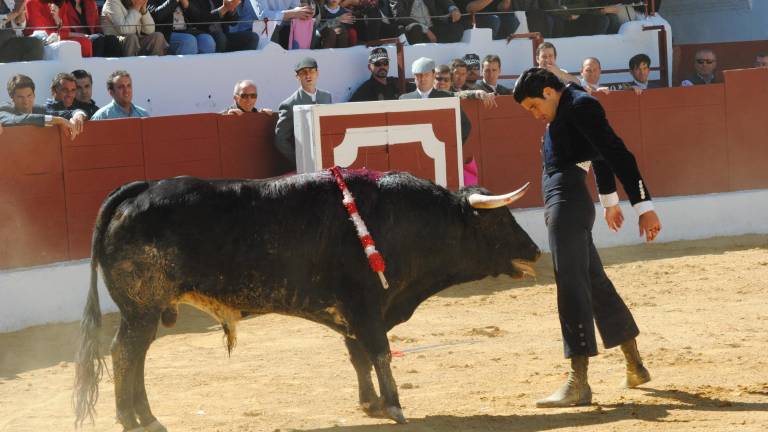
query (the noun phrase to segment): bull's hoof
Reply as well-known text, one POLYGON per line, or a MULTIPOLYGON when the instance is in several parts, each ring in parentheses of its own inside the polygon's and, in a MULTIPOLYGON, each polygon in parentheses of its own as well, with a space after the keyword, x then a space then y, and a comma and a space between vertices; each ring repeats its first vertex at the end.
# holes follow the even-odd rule
POLYGON ((391 406, 386 408, 387 417, 393 420, 399 424, 403 424, 407 423, 407 421, 403 414, 402 409, 398 407, 391 406))
POLYGON ((645 383, 649 382, 651 378, 649 371, 642 365, 641 365, 634 371, 627 370, 625 379, 621 385, 625 388, 634 388, 645 383))
POLYGON ((145 432, 145 431, 144 427, 143 427, 139 426, 141 427, 130 429, 131 430, 125 429, 124 428, 124 432, 145 432))
POLYGON ((378 398, 373 402, 361 403, 362 410, 370 417, 375 418, 390 419, 400 424, 408 423, 404 416, 401 408, 392 406, 385 407, 382 399, 378 398))
POLYGON ((360 405, 361 409, 370 417, 375 418, 389 418, 384 406, 383 402, 380 398, 376 398, 376 400, 371 402, 361 402, 360 405))

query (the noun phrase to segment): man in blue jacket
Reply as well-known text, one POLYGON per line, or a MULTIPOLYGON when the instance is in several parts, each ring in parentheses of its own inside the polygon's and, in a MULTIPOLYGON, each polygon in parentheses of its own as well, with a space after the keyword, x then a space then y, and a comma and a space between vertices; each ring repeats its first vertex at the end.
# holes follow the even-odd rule
POLYGON ((542 183, 545 206, 545 216, 557 287, 558 308, 565 355, 572 363, 567 382, 550 396, 537 402, 537 407, 561 407, 590 404, 592 399, 591 389, 587 381, 588 357, 598 354, 594 327, 597 326, 606 349, 620 345, 626 359, 626 387, 633 388, 650 380, 650 374, 642 364, 635 339, 639 332, 632 315, 605 273, 591 235, 596 211, 585 181, 590 165, 594 168, 598 191, 608 227, 615 232, 621 227, 624 219, 619 203, 614 175, 619 178, 630 201, 639 216, 639 232, 649 241, 653 241, 662 228, 654 209, 650 194, 640 173, 635 158, 612 129, 599 102, 576 84, 567 85, 546 69, 530 68, 518 79, 513 92, 514 99, 537 119, 548 123, 542 144, 544 168, 542 183))

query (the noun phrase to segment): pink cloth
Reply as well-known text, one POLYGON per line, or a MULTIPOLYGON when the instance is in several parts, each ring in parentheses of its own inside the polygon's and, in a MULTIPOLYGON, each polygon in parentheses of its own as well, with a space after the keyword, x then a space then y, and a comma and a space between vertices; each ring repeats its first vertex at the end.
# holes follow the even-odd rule
POLYGON ((292 19, 291 23, 289 39, 289 49, 308 49, 311 47, 311 43, 314 32, 314 21, 311 19, 300 20, 302 19, 292 19))
POLYGON ((474 186, 479 184, 478 167, 475 159, 473 157, 468 163, 464 164, 463 168, 464 182, 464 186, 474 186))

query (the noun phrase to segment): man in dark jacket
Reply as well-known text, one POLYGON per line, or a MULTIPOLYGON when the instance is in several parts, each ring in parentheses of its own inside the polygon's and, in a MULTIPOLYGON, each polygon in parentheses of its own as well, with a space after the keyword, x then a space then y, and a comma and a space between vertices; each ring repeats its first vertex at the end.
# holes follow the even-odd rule
POLYGON ((58 73, 54 78, 51 84, 51 94, 52 98, 47 100, 45 106, 48 111, 70 111, 81 110, 86 113, 88 119, 95 111, 89 113, 90 106, 82 103, 76 99, 77 89, 75 78, 72 74, 66 73, 58 73))
MULTIPOLYGON (((371 50, 368 59, 368 68, 371 72, 371 77, 360 86, 353 94, 350 98, 349 102, 388 100, 395 100, 399 98, 401 93, 399 86, 398 78, 388 76, 389 66, 389 58, 386 48, 378 47, 371 50)), ((415 88, 410 82, 407 86, 411 92, 415 88)))
POLYGON ((408 42, 412 44, 432 42, 449 43, 461 41, 464 29, 461 23, 461 13, 458 7, 450 0, 389 0, 393 16, 398 24, 404 28, 408 42), (441 18, 433 18, 439 16, 441 18), (442 18, 447 15, 447 18, 442 18))
POLYGON ((618 231, 624 220, 616 191, 615 176, 619 178, 632 205, 639 216, 639 231, 649 242, 655 239, 662 227, 634 157, 608 123, 605 112, 599 101, 575 84, 566 85, 550 71, 540 68, 531 68, 523 73, 516 83, 513 93, 514 99, 537 119, 548 123, 541 145, 544 167, 542 184, 545 201, 545 218, 554 266, 558 306, 565 355, 572 363, 567 382, 550 396, 537 402, 538 407, 562 407, 591 404, 592 394, 587 379, 588 358, 598 353, 595 332, 596 324, 606 349, 620 345, 626 360, 625 387, 632 388, 649 381, 651 377, 641 360, 635 341, 639 331, 631 313, 606 275, 591 235, 595 216, 593 201, 585 182, 588 170, 593 167, 606 222, 611 230, 618 231))
POLYGON ((476 87, 481 90, 498 95, 511 95, 511 90, 497 82, 501 72, 500 61, 500 56, 491 54, 485 57, 482 62, 482 80, 477 81, 476 87))

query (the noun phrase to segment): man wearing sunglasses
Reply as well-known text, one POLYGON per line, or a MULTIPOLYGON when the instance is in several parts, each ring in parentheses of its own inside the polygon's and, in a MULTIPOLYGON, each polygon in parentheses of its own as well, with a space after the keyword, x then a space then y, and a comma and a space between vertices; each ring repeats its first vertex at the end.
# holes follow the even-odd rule
POLYGON ((719 83, 715 71, 717 64, 716 54, 710 49, 705 48, 697 51, 694 57, 694 67, 695 73, 681 82, 681 86, 689 86, 719 83))
MULTIPOLYGON (((389 66, 389 58, 386 48, 378 47, 371 50, 368 59, 368 68, 371 73, 370 78, 366 81, 354 92, 349 101, 351 102, 366 101, 389 100, 395 100, 399 98, 401 93, 398 84, 398 78, 388 76, 389 66)), ((411 91, 416 88, 410 83, 406 85, 411 87, 406 91, 411 91)))
POLYGON ((233 99, 235 103, 220 114, 231 115, 241 115, 247 112, 261 112, 269 114, 273 113, 271 109, 258 109, 255 107, 258 95, 257 88, 254 82, 250 80, 240 80, 235 84, 233 99))

